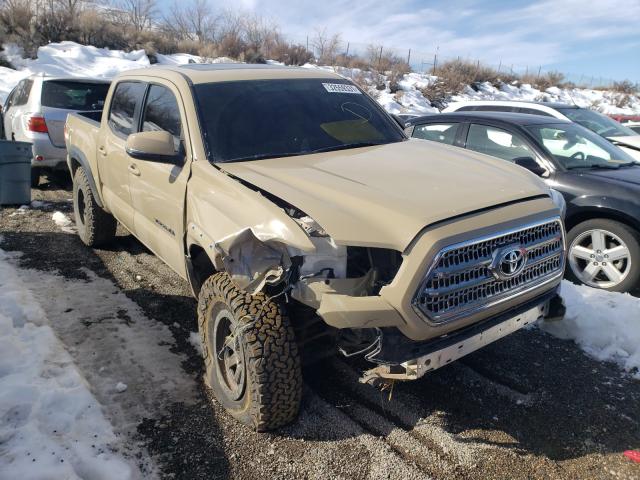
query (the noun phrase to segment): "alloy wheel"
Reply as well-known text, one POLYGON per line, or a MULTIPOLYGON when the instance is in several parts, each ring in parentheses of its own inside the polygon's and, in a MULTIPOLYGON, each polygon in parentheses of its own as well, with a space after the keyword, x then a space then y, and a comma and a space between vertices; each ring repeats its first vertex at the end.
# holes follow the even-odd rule
POLYGON ((627 276, 631 268, 631 254, 629 248, 620 237, 609 231, 601 229, 592 229, 581 233, 574 239, 569 249, 569 265, 574 275, 585 284, 597 288, 611 288, 621 283, 627 276))

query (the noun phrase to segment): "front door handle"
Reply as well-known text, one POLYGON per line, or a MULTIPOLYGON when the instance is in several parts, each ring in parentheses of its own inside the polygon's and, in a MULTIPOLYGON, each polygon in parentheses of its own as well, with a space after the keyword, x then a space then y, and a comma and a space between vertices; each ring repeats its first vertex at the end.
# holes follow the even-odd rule
POLYGON ((100 146, 98 149, 98 150, 102 156, 106 156, 106 150, 104 146, 100 146))
POLYGON ((130 164, 128 167, 129 172, 134 175, 136 176, 140 176, 141 173, 137 168, 135 164, 130 164))

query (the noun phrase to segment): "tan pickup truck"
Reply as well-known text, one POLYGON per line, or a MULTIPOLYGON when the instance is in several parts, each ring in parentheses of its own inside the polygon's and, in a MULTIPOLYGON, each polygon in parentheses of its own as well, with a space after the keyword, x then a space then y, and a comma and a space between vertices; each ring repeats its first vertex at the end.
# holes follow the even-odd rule
POLYGON ((557 293, 564 266, 564 233, 560 201, 539 179, 522 168, 482 155, 427 141, 407 139, 399 125, 377 103, 350 81, 326 71, 255 65, 192 65, 128 71, 113 81, 101 116, 69 114, 65 131, 78 233, 85 244, 96 247, 113 239, 118 221, 188 282, 198 300, 198 325, 204 349, 205 380, 225 408, 242 422, 262 431, 277 427, 296 418, 302 391, 301 360, 322 361, 332 351, 367 360, 371 367, 362 374, 362 382, 378 383, 415 379, 546 316, 561 317, 563 308, 557 293))

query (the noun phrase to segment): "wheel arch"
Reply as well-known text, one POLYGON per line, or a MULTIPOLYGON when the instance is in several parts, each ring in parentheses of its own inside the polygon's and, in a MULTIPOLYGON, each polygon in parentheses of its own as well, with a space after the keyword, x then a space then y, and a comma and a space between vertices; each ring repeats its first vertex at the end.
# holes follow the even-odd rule
POLYGON ((565 225, 568 232, 577 225, 585 221, 597 219, 604 219, 617 221, 626 225, 632 228, 637 232, 640 233, 640 219, 632 216, 623 211, 607 207, 596 207, 592 208, 581 208, 565 218, 565 225))
POLYGON ((78 168, 83 166, 92 192, 98 206, 104 209, 105 208, 101 197, 98 190, 97 185, 93 176, 93 172, 89 163, 84 154, 76 148, 72 147, 69 151, 68 156, 68 165, 72 180, 78 168))
POLYGON ((187 248, 186 262, 188 279, 192 292, 195 298, 198 298, 202 286, 209 277, 217 272, 217 271, 212 260, 205 249, 200 245, 196 243, 191 243, 187 248))

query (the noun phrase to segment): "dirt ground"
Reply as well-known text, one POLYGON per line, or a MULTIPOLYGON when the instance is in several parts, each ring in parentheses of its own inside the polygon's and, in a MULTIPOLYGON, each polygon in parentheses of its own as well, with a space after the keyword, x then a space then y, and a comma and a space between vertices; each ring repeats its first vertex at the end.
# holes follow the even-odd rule
POLYGON ((50 323, 75 360, 120 436, 136 453, 142 477, 189 479, 299 479, 376 479, 380 478, 489 479, 575 478, 580 479, 640 479, 640 466, 623 457, 622 451, 640 447, 640 382, 623 374, 615 365, 598 362, 586 356, 575 344, 557 339, 535 328, 515 334, 413 383, 396 384, 391 395, 358 383, 358 365, 336 357, 306 370, 303 405, 297 422, 274 433, 258 434, 236 423, 203 387, 200 357, 194 345, 192 332, 197 331, 195 309, 187 284, 124 230, 108 249, 88 250, 72 232, 64 231, 51 220, 54 210, 72 216, 70 186, 50 182, 33 191, 33 198, 45 203, 22 213, 11 207, 0 210, 0 248, 8 252, 23 252, 16 259, 43 302, 48 302, 50 323), (129 385, 125 393, 116 393, 113 387, 120 380, 129 385))

